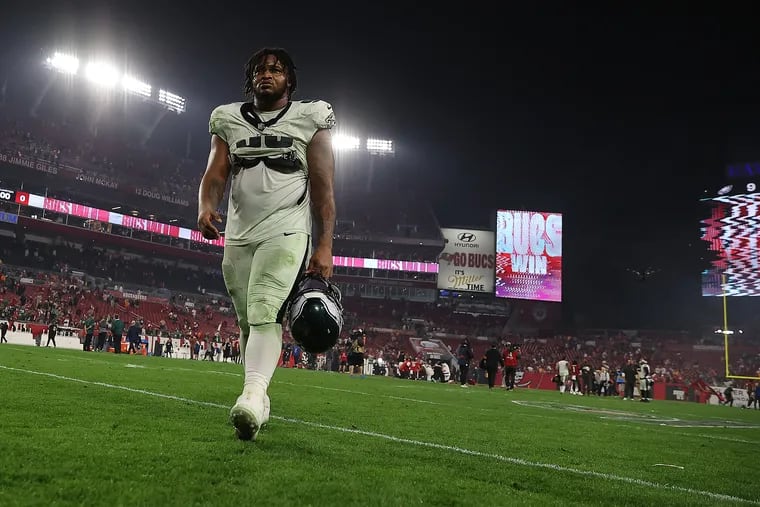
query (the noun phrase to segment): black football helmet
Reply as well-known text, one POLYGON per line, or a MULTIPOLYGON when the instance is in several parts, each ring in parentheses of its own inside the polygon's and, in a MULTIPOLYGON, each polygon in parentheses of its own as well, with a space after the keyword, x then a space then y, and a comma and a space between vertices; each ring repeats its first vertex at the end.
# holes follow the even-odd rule
POLYGON ((290 301, 287 314, 291 332, 294 339, 307 353, 322 353, 334 346, 338 339, 343 325, 343 310, 340 289, 318 274, 306 273, 299 282, 295 294, 290 301))

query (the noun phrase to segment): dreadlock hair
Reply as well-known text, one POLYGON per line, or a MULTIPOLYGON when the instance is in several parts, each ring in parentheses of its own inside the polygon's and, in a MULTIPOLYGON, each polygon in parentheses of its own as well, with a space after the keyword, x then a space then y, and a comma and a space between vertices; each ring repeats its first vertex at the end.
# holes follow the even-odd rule
POLYGON ((267 47, 261 49, 252 55, 244 66, 245 77, 243 90, 246 97, 252 97, 254 88, 253 81, 254 74, 256 67, 262 63, 268 55, 274 56, 278 62, 282 64, 285 68, 289 79, 290 86, 288 92, 288 98, 292 97, 296 89, 297 83, 296 68, 291 57, 285 49, 281 48, 271 48, 267 47))

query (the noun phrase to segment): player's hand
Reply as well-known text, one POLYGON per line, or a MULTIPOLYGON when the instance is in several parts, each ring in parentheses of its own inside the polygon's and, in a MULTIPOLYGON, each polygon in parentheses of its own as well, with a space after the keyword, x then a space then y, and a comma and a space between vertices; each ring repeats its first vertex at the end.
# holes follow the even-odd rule
POLYGON ((332 249, 328 248, 318 247, 314 252, 310 259, 306 272, 319 274, 328 280, 332 275, 333 270, 332 253, 332 249))
POLYGON ((210 240, 215 240, 220 238, 220 234, 216 226, 214 226, 212 222, 221 223, 222 221, 221 215, 215 210, 208 211, 202 211, 198 217, 198 227, 204 238, 210 240))

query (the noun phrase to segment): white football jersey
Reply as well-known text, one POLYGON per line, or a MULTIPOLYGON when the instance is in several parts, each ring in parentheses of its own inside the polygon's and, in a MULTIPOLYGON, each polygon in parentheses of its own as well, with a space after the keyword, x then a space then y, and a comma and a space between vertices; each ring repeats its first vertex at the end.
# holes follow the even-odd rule
POLYGON ((279 111, 255 112, 251 102, 240 102, 219 106, 210 114, 209 131, 224 140, 229 147, 232 175, 225 235, 225 243, 232 245, 242 245, 256 243, 279 235, 300 232, 311 235, 311 216, 306 153, 308 144, 319 129, 331 129, 336 121, 331 105, 323 101, 293 101, 279 111))
POLYGON ((564 360, 561 360, 557 362, 557 367, 560 374, 561 375, 567 375, 569 374, 569 370, 568 361, 564 360))

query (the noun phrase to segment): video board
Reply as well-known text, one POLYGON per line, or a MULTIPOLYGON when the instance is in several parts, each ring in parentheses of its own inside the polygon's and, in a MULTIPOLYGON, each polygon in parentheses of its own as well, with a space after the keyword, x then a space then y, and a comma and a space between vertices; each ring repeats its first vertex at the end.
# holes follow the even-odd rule
POLYGON ((495 294, 498 297, 558 302, 562 301, 562 214, 558 213, 508 210, 498 210, 496 221, 496 249, 495 294))
POLYGON ((702 240, 708 242, 707 249, 716 255, 709 268, 702 273, 702 296, 751 296, 760 296, 760 258, 758 254, 760 239, 760 195, 755 181, 741 184, 728 185, 718 190, 717 196, 703 200, 708 204, 710 217, 702 221, 702 240), (725 274, 725 285, 722 281, 725 274))

